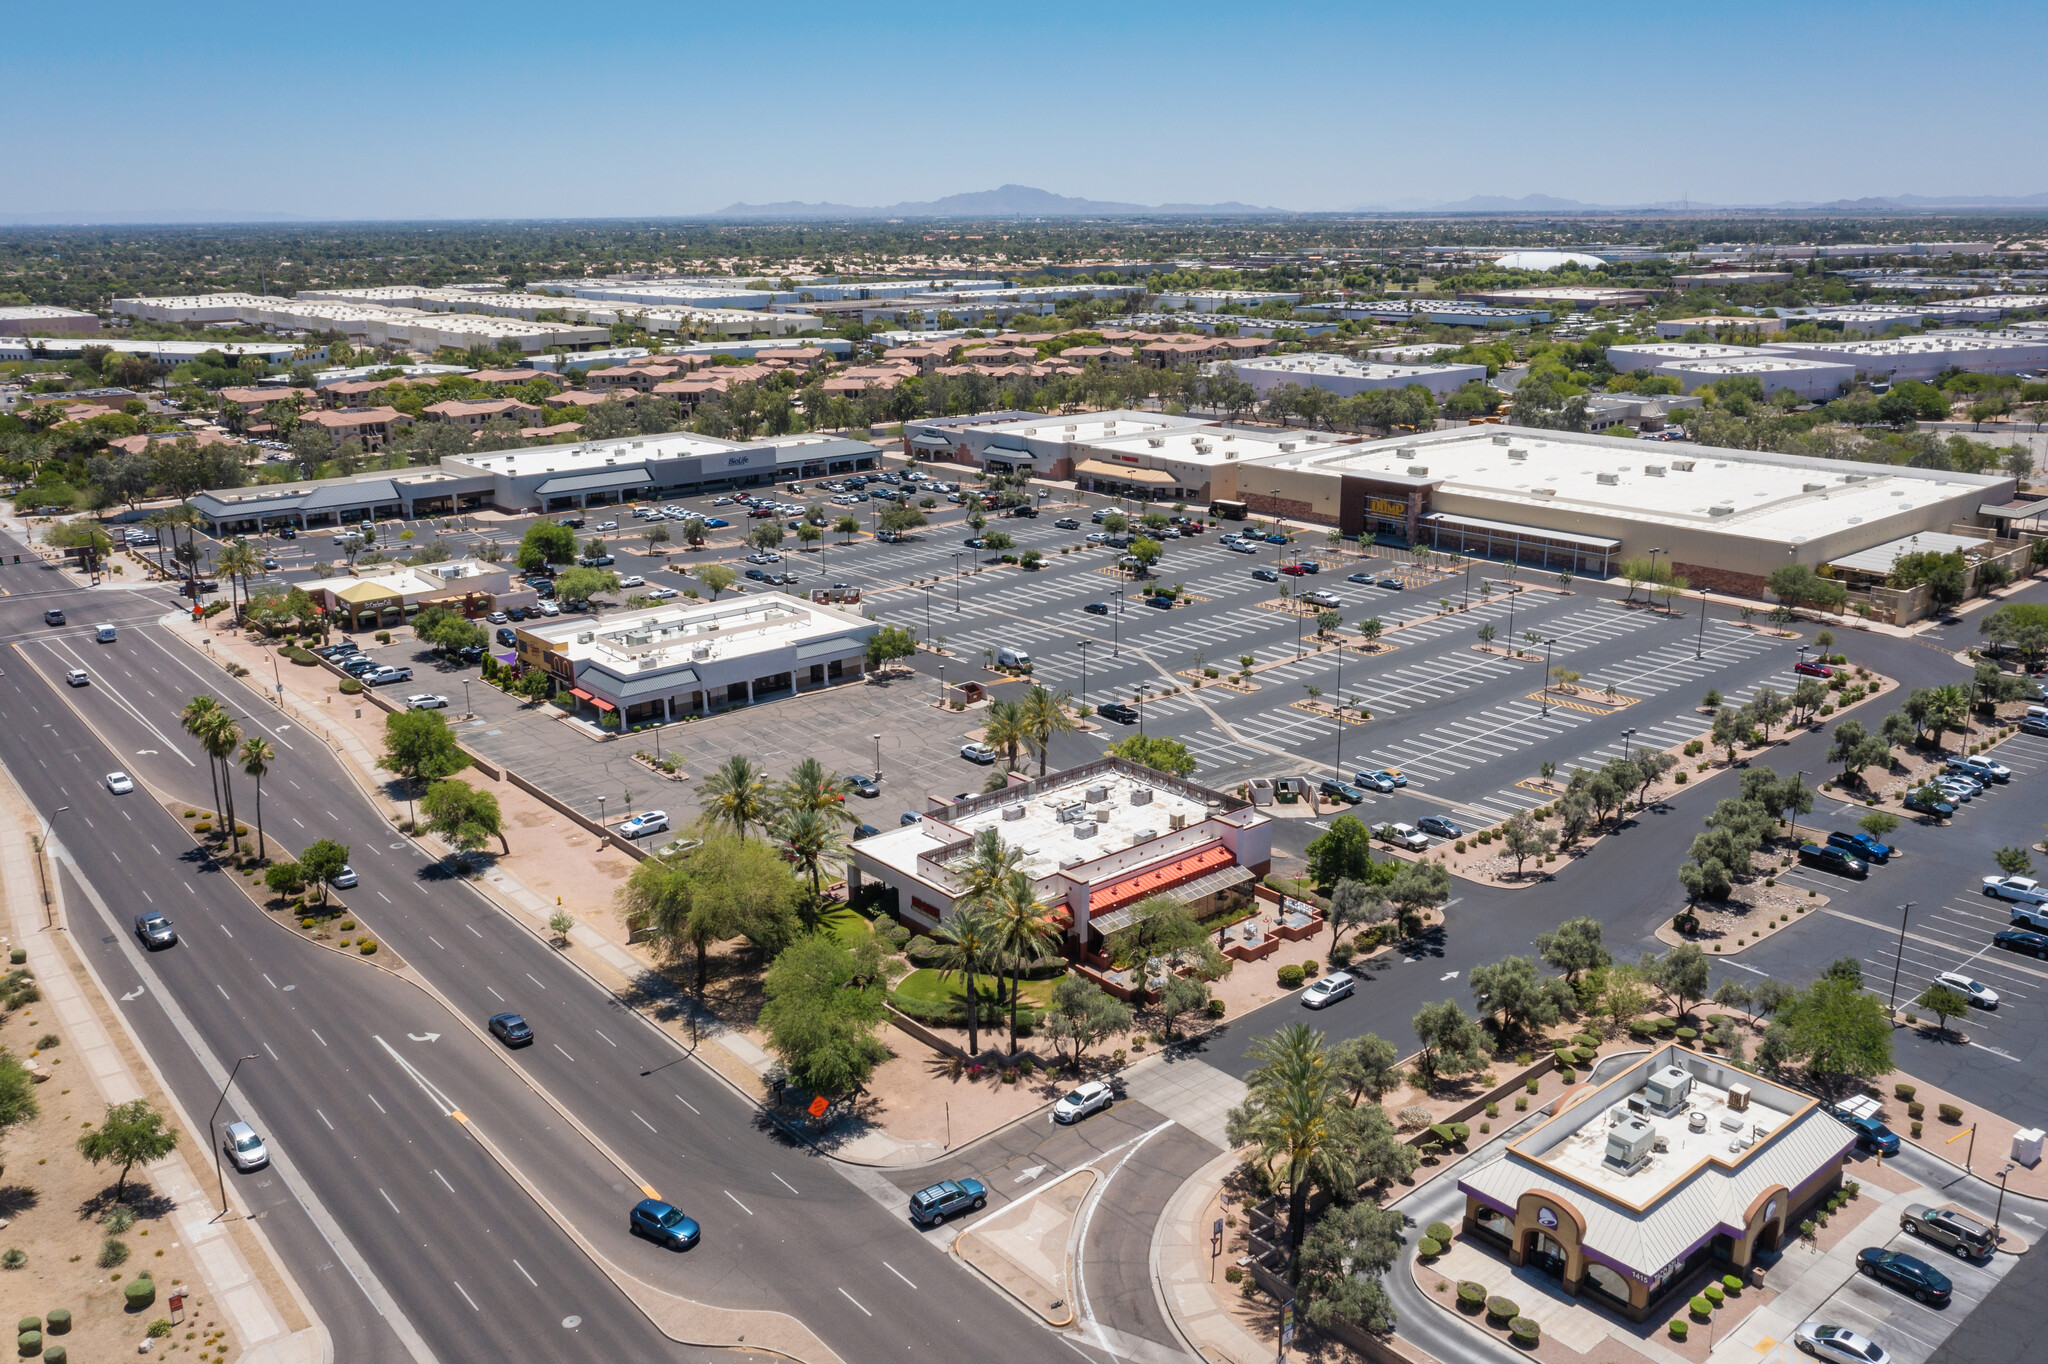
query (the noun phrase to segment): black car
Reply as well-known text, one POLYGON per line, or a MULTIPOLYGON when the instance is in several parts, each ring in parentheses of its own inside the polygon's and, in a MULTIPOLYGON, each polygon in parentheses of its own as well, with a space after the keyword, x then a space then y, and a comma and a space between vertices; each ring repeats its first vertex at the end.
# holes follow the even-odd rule
POLYGON ((1902 804, 1909 810, 1941 819, 1951 818, 1955 813, 1955 806, 1947 800, 1926 798, 1919 788, 1905 794, 1902 804))
POLYGON ((1084 606, 1083 610, 1088 613, 1098 615, 1107 615, 1109 611, 1108 603, 1103 602, 1091 602, 1084 606))
POLYGON ((480 663, 485 651, 477 646, 464 646, 455 652, 454 657, 461 664, 475 664, 480 663))
POLYGON ((1170 596, 1159 594, 1141 598, 1146 606, 1158 609, 1171 609, 1175 604, 1174 599, 1170 596))
POLYGON ((510 621, 522 621, 528 618, 527 608, 518 606, 506 608, 506 615, 510 621))
POLYGON ((352 676, 360 676, 365 673, 374 671, 384 666, 376 660, 366 655, 359 655, 347 659, 339 664, 341 669, 352 676))
POLYGON ((1127 725, 1137 724, 1139 720, 1139 711, 1133 706, 1120 702, 1111 702, 1098 707, 1098 714, 1104 719, 1127 725))
POLYGON ((1865 879, 1868 874, 1868 864, 1840 848, 1807 842, 1800 846, 1798 854, 1802 863, 1857 879, 1865 879))
POLYGON ((353 639, 345 637, 339 642, 321 647, 312 651, 320 657, 330 659, 343 656, 357 652, 359 647, 353 639))
POLYGON ((852 834, 852 840, 857 841, 874 836, 880 832, 876 827, 868 824, 863 823, 857 825, 852 834))
POLYGON ((134 916, 134 930, 145 946, 152 950, 177 944, 178 935, 171 921, 160 912, 151 910, 134 916))
POLYGON ((496 632, 496 639, 499 644, 506 647, 516 646, 517 640, 516 633, 508 627, 500 627, 496 632))
POLYGON ((1449 818, 1431 815, 1417 819, 1417 827, 1424 833, 1441 839, 1457 839, 1465 836, 1461 826, 1449 818))
POLYGON ((1402 590, 1403 584, 1399 578, 1391 576, 1384 576, 1378 579, 1376 586, 1386 590, 1402 590))
POLYGON ((64 610, 57 608, 51 608, 46 610, 43 617, 46 625, 63 625, 67 622, 64 610))
POLYGON ((750 580, 764 582, 771 581, 770 576, 763 570, 759 568, 748 568, 743 575, 750 580))
POLYGON ((517 1013, 506 1012, 491 1016, 487 1023, 490 1033, 510 1048, 530 1045, 534 1039, 534 1034, 529 1024, 517 1013))
POLYGON ((279 529, 277 533, 280 539, 288 540, 297 539, 299 533, 296 527, 287 525, 279 529))
POLYGON ((1013 508, 1010 514, 1014 517, 1033 519, 1037 518, 1040 514, 1037 508, 1026 505, 1013 508))
POLYGON ((2023 953, 2048 960, 2048 934, 2022 929, 2007 929, 1994 934, 1993 945, 1999 949, 2023 953))
POLYGON ((1858 1252, 1858 1270, 1911 1294, 1917 1301, 1941 1305, 1951 1300, 1952 1284, 1946 1276, 1928 1264, 1911 1255, 1878 1247, 1869 1247, 1858 1252))

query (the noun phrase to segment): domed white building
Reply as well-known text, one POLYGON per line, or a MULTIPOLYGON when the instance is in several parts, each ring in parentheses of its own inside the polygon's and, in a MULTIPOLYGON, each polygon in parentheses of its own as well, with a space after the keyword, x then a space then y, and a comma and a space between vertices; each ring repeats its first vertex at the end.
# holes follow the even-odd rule
POLYGON ((1594 269, 1605 264, 1600 258, 1580 253, 1553 251, 1524 251, 1505 254, 1495 260, 1495 265, 1502 269, 1548 271, 1571 265, 1594 269))

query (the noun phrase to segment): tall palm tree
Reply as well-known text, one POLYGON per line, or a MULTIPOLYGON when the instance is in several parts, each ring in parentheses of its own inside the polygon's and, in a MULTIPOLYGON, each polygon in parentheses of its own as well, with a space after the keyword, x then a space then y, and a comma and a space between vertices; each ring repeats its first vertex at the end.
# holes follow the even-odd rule
POLYGON ((702 802, 705 812, 714 822, 728 825, 743 842, 748 828, 765 826, 772 809, 765 779, 752 760, 741 754, 734 754, 705 778, 702 802))
POLYGON ((1009 1051, 1013 1056, 1017 1051, 1017 1019, 1021 977, 1024 969, 1053 955, 1052 939, 1059 934, 1039 900, 1028 872, 1012 870, 999 885, 987 911, 992 921, 996 945, 1009 974, 1009 1051))
POLYGON ((828 857, 845 855, 844 843, 835 822, 826 811, 815 809, 788 809, 775 824, 774 832, 785 851, 809 876, 813 901, 821 894, 822 861, 828 857))
POLYGON ((1945 732, 1963 733, 1967 721, 1971 690, 1963 684, 1945 684, 1931 689, 1928 701, 1928 723, 1933 732, 1937 753, 1943 750, 1943 736, 1945 732))
POLYGON ((856 818, 844 799, 853 790, 848 780, 827 768, 815 758, 805 758, 793 768, 786 779, 776 787, 774 801, 783 811, 810 811, 822 814, 832 822, 856 823, 856 818))
POLYGON ((1005 844, 994 828, 985 828, 976 835, 968 859, 964 865, 954 869, 962 884, 955 902, 977 908, 987 909, 996 902, 1000 889, 1011 873, 1017 870, 1022 858, 1021 847, 1005 844))
POLYGON ((1352 1188, 1350 1128, 1354 1121, 1353 1109, 1345 1102, 1345 1088, 1321 1034, 1298 1022, 1253 1043, 1252 1054, 1261 1064, 1247 1079, 1247 1100, 1227 1116, 1227 1134, 1232 1146, 1255 1145, 1267 1163, 1284 1162, 1289 1201, 1290 1256, 1297 1258, 1305 1230, 1307 1196, 1311 1181, 1318 1178, 1331 1188, 1352 1188))
MULTIPOLYGON (((181 712, 181 725, 186 732, 199 739, 211 716, 221 710, 218 701, 208 693, 191 698, 181 712)), ((213 782, 214 807, 217 812, 221 809, 221 802, 217 768, 210 763, 209 772, 213 782)))
POLYGON ((229 579, 231 595, 238 625, 242 620, 241 602, 246 599, 249 579, 262 572, 261 561, 253 548, 245 542, 237 542, 225 546, 216 563, 217 572, 229 579))
POLYGON ((1046 776, 1049 745, 1052 735, 1073 732, 1076 724, 1067 710, 1073 699, 1070 692, 1063 690, 1055 694, 1041 685, 1033 685, 1022 704, 1031 745, 1038 755, 1040 777, 1046 776))
POLYGON ((212 762, 218 767, 222 802, 223 829, 228 833, 233 850, 239 854, 239 836, 235 817, 230 766, 243 736, 231 713, 218 707, 205 718, 196 736, 212 762))
POLYGON ((991 703, 985 724, 984 741, 992 747, 1004 752, 1007 766, 1013 769, 1017 766, 1018 747, 1028 739, 1030 734, 1023 705, 1017 701, 999 700, 991 703))
POLYGON ((265 841, 262 802, 262 781, 275 759, 274 749, 262 737, 250 737, 243 743, 240 754, 244 772, 252 777, 256 784, 256 818, 259 836, 259 861, 267 858, 267 847, 265 841))
POLYGON ((938 968, 943 976, 959 976, 962 980, 966 1007, 970 1057, 978 1056, 978 1016, 980 1000, 976 984, 977 977, 988 972, 1000 958, 996 927, 991 913, 983 907, 958 904, 953 914, 947 917, 933 933, 938 949, 938 968))

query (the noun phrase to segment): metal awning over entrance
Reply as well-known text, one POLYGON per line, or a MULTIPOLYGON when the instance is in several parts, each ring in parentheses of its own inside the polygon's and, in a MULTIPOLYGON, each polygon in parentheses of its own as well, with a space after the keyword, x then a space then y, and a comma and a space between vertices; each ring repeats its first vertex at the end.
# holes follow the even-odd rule
POLYGON ((542 482, 535 491, 538 496, 546 497, 617 490, 648 486, 653 482, 651 476, 645 466, 635 466, 630 468, 553 478, 542 482))
POLYGON ((1109 463, 1097 460, 1083 460, 1075 467, 1076 477, 1086 477, 1107 481, 1117 481, 1152 487, 1178 487, 1178 481, 1174 475, 1163 470, 1148 469, 1109 463))
POLYGON ((1422 516, 1419 523, 1435 549, 1450 550, 1476 557, 1510 559, 1517 564, 1570 569, 1607 576, 1623 542, 1614 538, 1581 535, 1553 529, 1440 512, 1422 516))
POLYGON ((1210 873, 1232 862, 1234 856, 1227 847, 1217 842, 1090 893, 1090 925, 1099 932, 1108 933, 1130 924, 1137 905, 1154 894, 1161 894, 1206 873, 1210 873))

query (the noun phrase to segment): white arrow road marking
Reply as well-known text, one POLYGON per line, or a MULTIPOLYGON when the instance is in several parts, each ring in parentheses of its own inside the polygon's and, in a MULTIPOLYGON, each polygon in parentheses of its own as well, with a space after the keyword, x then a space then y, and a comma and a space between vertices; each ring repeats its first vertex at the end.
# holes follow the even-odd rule
POLYGON ((409 1040, 416 1042, 432 1042, 437 1040, 440 1034, 436 1032, 430 1032, 424 1035, 407 1034, 409 1040))
POLYGON ((145 991, 146 987, 138 985, 136 989, 131 992, 120 997, 123 1002, 129 1002, 141 996, 145 991))
POLYGON ((1041 1164, 1023 1169, 1012 1183, 1020 1183, 1035 1179, 1043 1173, 1045 1166, 1041 1164))
POLYGON ((1439 980, 1446 981, 1457 978, 1462 972, 1455 970, 1442 975, 1439 980))

